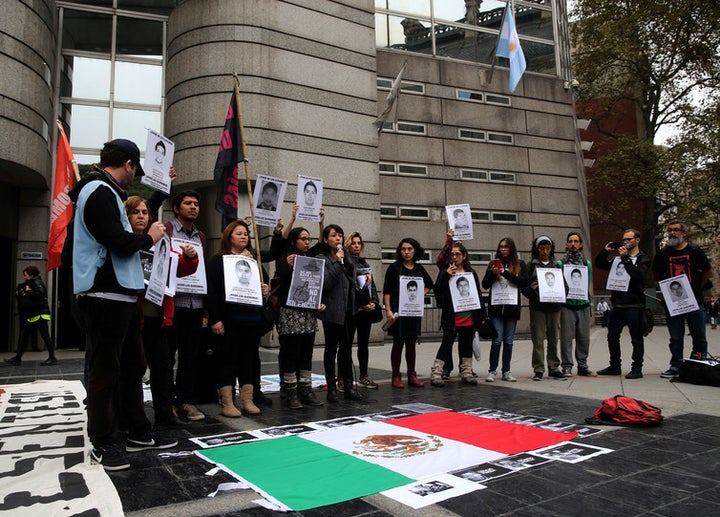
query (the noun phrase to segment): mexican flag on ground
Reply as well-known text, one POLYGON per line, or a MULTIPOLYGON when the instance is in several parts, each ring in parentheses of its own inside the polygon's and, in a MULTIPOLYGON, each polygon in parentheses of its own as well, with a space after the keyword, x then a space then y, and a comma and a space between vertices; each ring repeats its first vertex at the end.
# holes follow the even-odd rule
POLYGON ((197 451, 198 455, 218 465, 249 484, 265 497, 291 510, 303 510, 337 503, 412 483, 418 479, 499 459, 507 455, 533 450, 571 440, 576 437, 577 433, 557 432, 465 414, 444 411, 379 422, 370 422, 318 431, 299 436, 282 437, 197 451))

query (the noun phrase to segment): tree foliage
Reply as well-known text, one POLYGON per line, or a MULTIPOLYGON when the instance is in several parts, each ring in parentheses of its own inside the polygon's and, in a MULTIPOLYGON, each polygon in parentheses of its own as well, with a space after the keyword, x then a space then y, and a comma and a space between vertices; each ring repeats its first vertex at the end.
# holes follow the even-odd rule
MULTIPOLYGON (((588 179, 588 188, 615 188, 627 195, 624 203, 633 203, 643 210, 643 232, 659 239, 658 224, 664 217, 682 217, 702 231, 718 230, 707 220, 713 209, 717 215, 717 167, 718 103, 710 100, 720 84, 720 2, 712 0, 577 0, 572 15, 576 21, 571 32, 575 75, 580 83, 579 102, 591 106, 589 115, 596 127, 610 142, 596 162, 588 179), (683 129, 666 147, 654 146, 654 140, 659 130, 668 124, 683 129), (611 122, 619 117, 636 117, 632 124, 619 125, 611 122), (715 135, 714 147, 710 136, 715 135), (698 134, 701 127, 705 137, 698 134)), ((598 222, 615 222, 622 228, 622 221, 613 221, 613 207, 590 207, 598 222)), ((646 251, 653 253, 652 239, 645 239, 646 251)))

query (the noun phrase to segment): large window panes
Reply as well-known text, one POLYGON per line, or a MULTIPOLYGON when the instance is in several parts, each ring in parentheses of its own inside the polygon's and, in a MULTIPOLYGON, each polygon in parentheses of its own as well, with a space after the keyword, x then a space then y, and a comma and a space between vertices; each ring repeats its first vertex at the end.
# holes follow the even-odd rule
POLYGON ((113 138, 124 138, 132 140, 137 144, 141 151, 144 151, 147 141, 147 129, 160 130, 161 114, 159 111, 149 111, 130 109, 115 109, 113 112, 113 138))
POLYGON ((437 22, 452 22, 487 27, 491 24, 495 23, 494 18, 498 16, 498 12, 502 13, 507 2, 500 0, 435 0, 434 7, 434 13, 437 22))
MULTIPOLYGON (((415 15, 422 17, 430 18, 431 14, 430 0, 375 0, 375 7, 381 9, 387 9, 415 15)), ((454 0, 443 0, 451 3, 454 0)), ((461 4, 464 0, 460 0, 461 4)), ((435 0, 436 4, 439 3, 435 0)))
POLYGON ((376 42, 377 46, 388 47, 417 52, 428 53, 432 53, 432 40, 430 22, 422 21, 412 18, 406 18, 382 14, 375 14, 376 32, 376 42))
POLYGON ((111 63, 109 59, 95 59, 82 57, 66 56, 66 62, 73 67, 68 73, 72 85, 71 96, 78 99, 109 100, 110 96, 111 63))
POLYGON ((110 54, 112 41, 112 15, 68 9, 64 9, 63 24, 63 48, 67 49, 110 54))
POLYGON ((119 102, 127 102, 158 105, 161 103, 162 75, 162 66, 118 61, 115 67, 115 100, 119 102))
POLYGON ((118 17, 117 22, 117 38, 116 51, 118 55, 127 55, 139 57, 147 57, 160 59, 162 55, 162 41, 163 33, 162 22, 157 21, 132 18, 118 17))
POLYGON ((108 136, 109 120, 109 108, 105 107, 87 106, 76 104, 71 107, 69 123, 70 131, 70 143, 72 148, 100 149, 105 142, 109 140, 108 136))

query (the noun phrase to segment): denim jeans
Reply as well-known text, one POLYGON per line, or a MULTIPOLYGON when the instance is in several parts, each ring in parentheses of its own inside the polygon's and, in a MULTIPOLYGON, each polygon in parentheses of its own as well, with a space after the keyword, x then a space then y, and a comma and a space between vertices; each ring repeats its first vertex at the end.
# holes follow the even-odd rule
POLYGON ((707 355, 708 344, 707 346, 705 316, 704 310, 700 309, 692 312, 672 317, 666 312, 667 325, 670 337, 669 347, 671 354, 670 365, 678 369, 683 361, 684 338, 685 328, 685 322, 686 322, 692 338, 692 353, 698 352, 703 356, 707 355))
POLYGON ((497 332, 498 337, 492 340, 490 352, 490 358, 489 371, 492 372, 496 371, 499 362, 501 346, 502 346, 502 372, 509 372, 512 356, 513 340, 515 331, 517 324, 517 320, 504 318, 499 316, 492 318, 492 323, 497 332))

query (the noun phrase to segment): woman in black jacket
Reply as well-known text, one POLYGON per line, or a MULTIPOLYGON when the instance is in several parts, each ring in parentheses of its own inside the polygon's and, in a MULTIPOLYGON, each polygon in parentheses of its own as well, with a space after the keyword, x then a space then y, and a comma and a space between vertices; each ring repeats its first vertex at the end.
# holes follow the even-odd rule
POLYGON ((54 353, 54 344, 48 330, 48 322, 50 318, 50 312, 47 295, 47 289, 41 278, 38 268, 34 266, 28 266, 23 271, 23 275, 26 281, 24 290, 18 292, 20 311, 26 318, 25 323, 20 334, 18 348, 15 356, 4 360, 7 365, 21 365, 22 360, 30 335, 37 330, 42 338, 48 351, 48 359, 40 364, 45 365, 54 365, 58 363, 54 353))

